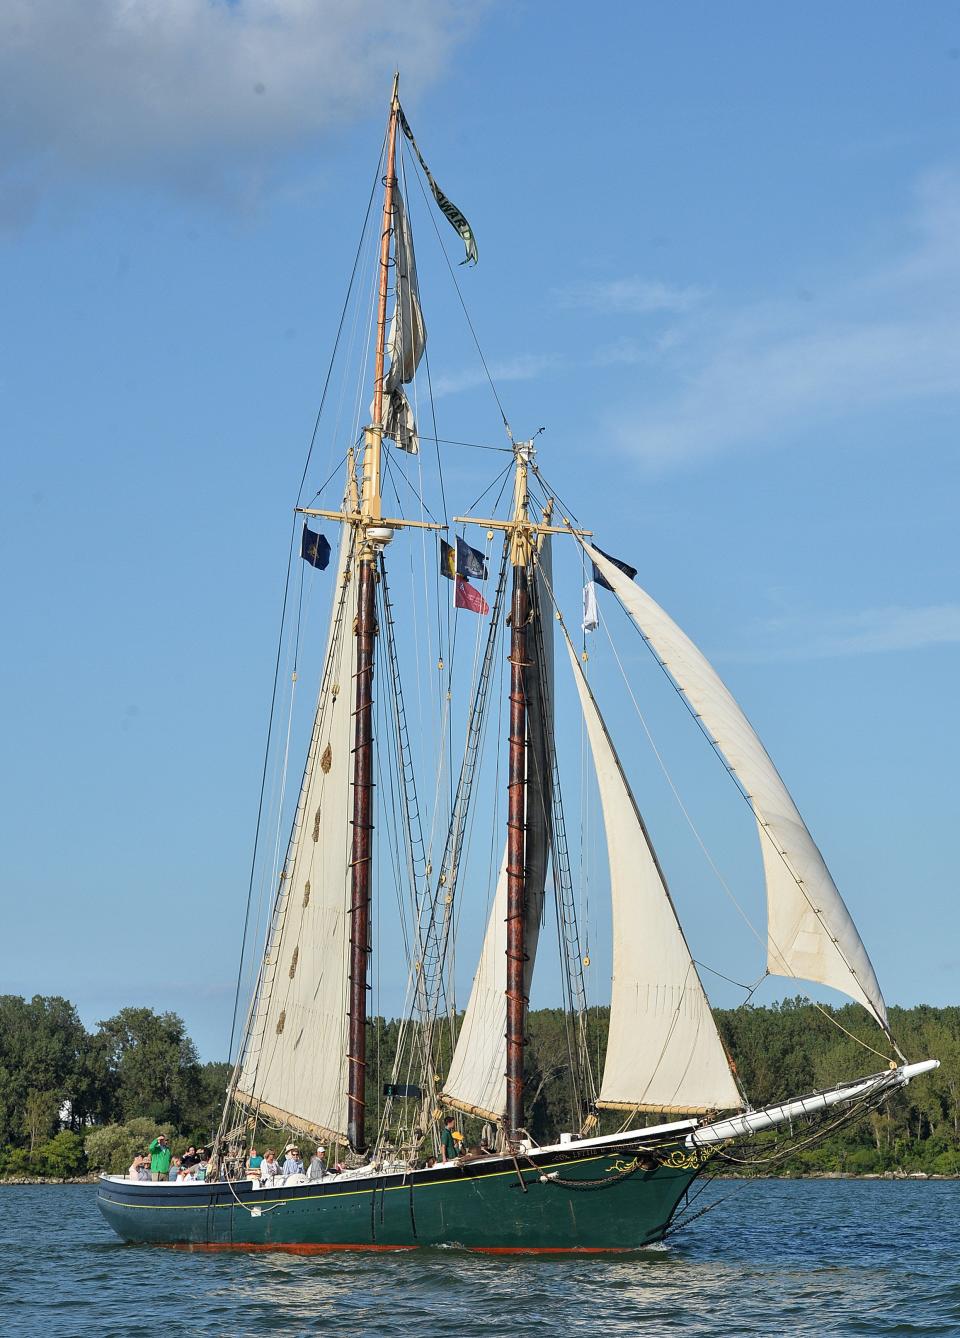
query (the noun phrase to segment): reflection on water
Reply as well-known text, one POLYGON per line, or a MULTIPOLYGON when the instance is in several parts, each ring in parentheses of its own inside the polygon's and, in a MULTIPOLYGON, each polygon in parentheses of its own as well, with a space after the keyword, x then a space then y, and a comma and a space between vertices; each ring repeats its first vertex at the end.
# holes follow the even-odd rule
POLYGON ((104 1335, 178 1338, 182 1335, 336 1334, 434 1338, 511 1334, 656 1335, 679 1329, 689 1334, 960 1334, 960 1182, 763 1181, 714 1183, 701 1201, 723 1197, 724 1202, 662 1247, 622 1258, 488 1257, 444 1249, 396 1255, 300 1255, 187 1252, 124 1245, 112 1235, 95 1206, 93 1186, 0 1187, 0 1288, 3 1335, 104 1335))

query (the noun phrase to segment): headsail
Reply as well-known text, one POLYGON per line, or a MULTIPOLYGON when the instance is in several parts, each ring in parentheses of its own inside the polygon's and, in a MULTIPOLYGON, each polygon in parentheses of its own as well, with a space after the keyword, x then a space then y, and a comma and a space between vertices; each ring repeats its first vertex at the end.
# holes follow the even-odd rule
MULTIPOLYGON (((533 617, 527 676, 527 717, 528 723, 525 953, 524 990, 529 997, 543 907, 545 882, 552 834, 552 805, 551 782, 553 723, 553 622, 544 576, 549 583, 551 572, 550 538, 546 538, 537 560, 535 578, 531 585, 533 617)), ((506 1080, 504 1070, 507 970, 504 942, 507 913, 507 874, 504 854, 476 972, 449 1073, 443 1089, 443 1100, 448 1104, 498 1122, 503 1120, 506 1103, 506 1080)))
POLYGON ((877 980, 863 943, 820 852, 766 750, 736 701, 701 652, 653 599, 591 545, 584 546, 696 714, 746 794, 757 820, 766 881, 768 909, 768 969, 773 973, 817 982, 831 987, 862 1003, 888 1032, 886 1009, 877 980))
POLYGON ((267 951, 264 960, 236 1092, 236 1101, 272 1120, 315 1134, 344 1135, 347 1128, 347 1000, 350 886, 353 718, 351 701, 356 650, 357 579, 354 569, 353 528, 344 524, 337 565, 338 580, 310 748, 267 951))
POLYGON ((743 1107, 710 1008, 637 807, 576 653, 568 642, 568 649, 593 755, 606 830, 613 917, 613 972, 608 1044, 599 1102, 600 1106, 666 1112, 702 1112, 743 1107))

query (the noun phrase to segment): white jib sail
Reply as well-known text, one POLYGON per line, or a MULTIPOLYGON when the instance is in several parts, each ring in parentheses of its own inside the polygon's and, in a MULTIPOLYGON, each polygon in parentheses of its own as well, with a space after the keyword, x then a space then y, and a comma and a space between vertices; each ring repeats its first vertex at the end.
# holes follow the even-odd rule
POLYGON ((352 558, 352 527, 343 526, 331 623, 312 737, 291 839, 238 1081, 237 1100, 284 1124, 332 1136, 345 1133, 347 1116, 347 1029, 353 721, 352 706, 354 676, 357 587, 352 558))
POLYGON ((696 1112, 740 1108, 744 1105, 732 1076, 722 1042, 631 791, 574 649, 567 645, 591 746, 605 824, 612 901, 613 969, 608 1044, 599 1100, 602 1106, 670 1112, 696 1112))
MULTIPOLYGON (((551 775, 553 726, 553 622, 550 599, 541 572, 550 580, 551 562, 549 539, 545 538, 531 590, 536 619, 531 621, 528 642, 528 684, 527 815, 525 951, 524 992, 529 999, 541 920, 552 825, 551 775)), ((475 976, 442 1097, 448 1103, 498 1122, 503 1121, 506 1104, 505 1051, 506 1017, 506 948, 507 882, 505 853, 500 870, 475 976)))
POLYGON ((817 847, 768 753, 737 703, 703 654, 653 599, 591 545, 583 545, 699 718, 748 797, 757 821, 766 882, 768 910, 768 968, 772 973, 817 982, 832 987, 863 1004, 887 1031, 886 1009, 874 970, 855 925, 817 847))

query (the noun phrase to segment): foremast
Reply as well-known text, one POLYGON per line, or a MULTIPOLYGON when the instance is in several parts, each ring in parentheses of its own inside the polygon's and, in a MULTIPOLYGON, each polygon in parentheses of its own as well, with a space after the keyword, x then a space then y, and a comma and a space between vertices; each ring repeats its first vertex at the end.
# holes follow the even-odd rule
POLYGON ((385 351, 393 202, 396 185, 395 162, 399 108, 397 75, 394 80, 387 134, 387 159, 384 183, 372 421, 365 432, 359 512, 357 520, 358 590, 356 637, 355 709, 349 965, 347 1133, 351 1147, 358 1152, 365 1150, 367 989, 371 949, 370 920, 373 819, 373 693, 375 661, 376 616, 375 607, 377 549, 393 535, 381 523, 380 468, 381 464, 385 351))
POLYGON ((397 135, 402 116, 396 75, 389 111, 381 236, 371 423, 365 430, 358 499, 351 455, 348 461, 347 493, 358 500, 344 513, 301 507, 304 514, 326 516, 354 526, 357 594, 354 700, 352 833, 351 837, 347 1017, 347 1138, 353 1151, 365 1151, 367 994, 371 951, 372 862, 374 825, 373 782, 374 750, 373 715, 375 673, 377 562, 382 551, 401 527, 444 529, 441 524, 382 516, 381 457, 385 426, 387 312, 390 285, 391 245, 399 202, 396 172, 397 135))

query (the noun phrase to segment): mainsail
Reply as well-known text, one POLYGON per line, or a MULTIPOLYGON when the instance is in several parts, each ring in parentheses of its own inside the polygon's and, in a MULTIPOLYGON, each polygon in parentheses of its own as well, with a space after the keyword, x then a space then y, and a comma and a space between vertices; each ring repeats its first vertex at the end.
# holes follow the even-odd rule
POLYGON ((347 1040, 349 924, 353 721, 351 701, 356 641, 354 633, 357 599, 352 526, 343 525, 338 561, 338 580, 311 742, 295 819, 239 1077, 235 1100, 271 1120, 323 1136, 343 1135, 347 1127, 347 1040))
MULTIPOLYGON (((529 998, 542 914, 547 867, 552 833, 553 629, 547 585, 551 578, 550 538, 545 538, 531 586, 532 613, 527 698, 528 727, 527 784, 526 891, 524 993, 529 998)), ((504 1062, 507 973, 504 926, 507 918, 506 853, 502 862, 475 976, 442 1098, 445 1103, 498 1122, 503 1120, 506 1101, 504 1062)))
POLYGON ((606 831, 612 904, 613 968, 608 1044, 599 1100, 600 1106, 672 1113, 738 1108, 743 1105, 709 1006, 640 814, 576 653, 568 641, 568 649, 594 761, 606 831))
POLYGON ((768 912, 768 969, 773 973, 818 982, 842 992, 863 1004, 887 1032, 887 1013, 877 979, 863 943, 820 852, 766 750, 736 701, 702 653, 649 595, 590 544, 584 546, 695 713, 745 792, 757 820, 766 881, 768 912))

